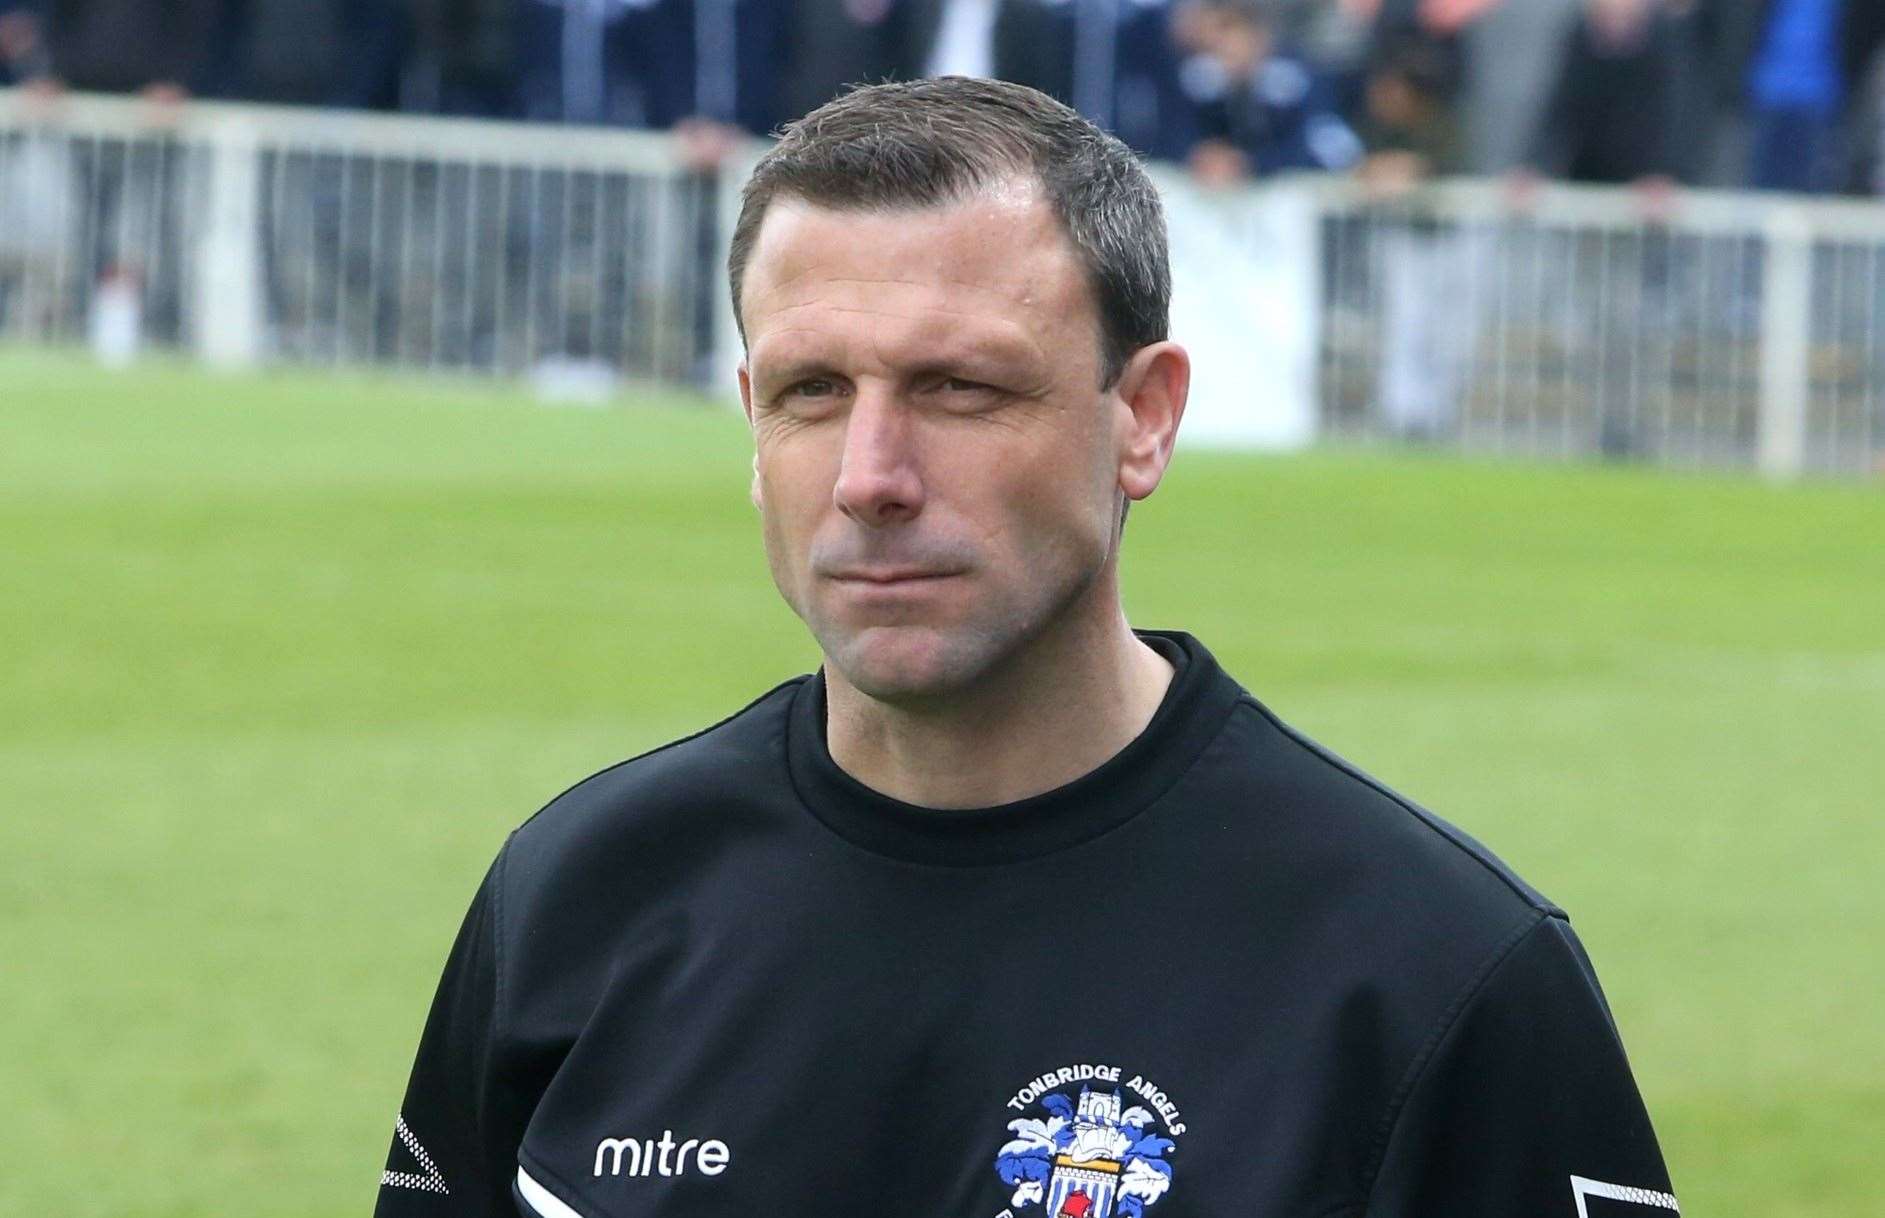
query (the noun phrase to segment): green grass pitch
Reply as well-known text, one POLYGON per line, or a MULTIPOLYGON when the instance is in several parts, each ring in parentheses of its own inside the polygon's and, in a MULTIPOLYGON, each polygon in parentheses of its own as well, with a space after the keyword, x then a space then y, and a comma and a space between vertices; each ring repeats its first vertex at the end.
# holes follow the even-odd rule
MULTIPOLYGON (((550 410, 487 384, 307 375, 220 377, 159 364, 113 375, 64 355, 0 350, 0 1110, 0 1213, 151 1218, 361 1214, 368 1210, 426 1003, 465 902, 506 831, 575 777, 724 714, 815 659, 801 629, 771 593, 746 492, 750 449, 732 413, 649 399, 603 411, 550 410)), ((1167 486, 1133 515, 1125 552, 1129 608, 1138 624, 1191 628, 1264 700, 1305 730, 1481 837, 1572 913, 1602 973, 1686 1207, 1697 1218, 1885 1214, 1885 653, 1885 499, 1876 483, 1775 488, 1749 480, 1596 468, 1554 469, 1351 452, 1280 458, 1185 452, 1167 486)))

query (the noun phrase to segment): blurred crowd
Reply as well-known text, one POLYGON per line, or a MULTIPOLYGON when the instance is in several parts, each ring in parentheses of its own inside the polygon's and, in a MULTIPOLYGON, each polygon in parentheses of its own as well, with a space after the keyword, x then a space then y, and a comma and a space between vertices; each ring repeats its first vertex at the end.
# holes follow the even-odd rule
POLYGON ((689 158, 710 165, 742 133, 763 133, 811 109, 850 82, 951 73, 997 76, 1044 88, 1108 127, 1146 155, 1186 163, 1204 180, 1223 182, 1295 169, 1355 170, 1390 186, 1432 174, 1509 172, 1582 181, 1875 193, 1885 186, 1882 0, 0 0, 0 84, 146 94, 162 105, 194 96, 675 129, 689 158))

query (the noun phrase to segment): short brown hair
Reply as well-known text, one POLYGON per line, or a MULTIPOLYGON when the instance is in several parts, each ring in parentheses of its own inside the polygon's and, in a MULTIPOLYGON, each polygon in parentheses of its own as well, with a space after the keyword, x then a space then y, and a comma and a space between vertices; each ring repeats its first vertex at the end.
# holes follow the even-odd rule
POLYGON ((782 195, 836 210, 887 211, 931 207, 958 201, 1015 174, 1034 178, 1088 271, 1099 315, 1103 384, 1111 385, 1134 350, 1169 336, 1170 275, 1166 228, 1157 192, 1131 150, 1068 107, 1031 88, 1005 82, 956 77, 860 86, 785 127, 744 186, 741 209, 731 240, 728 269, 735 316, 744 340, 741 293, 745 270, 770 201, 782 195))

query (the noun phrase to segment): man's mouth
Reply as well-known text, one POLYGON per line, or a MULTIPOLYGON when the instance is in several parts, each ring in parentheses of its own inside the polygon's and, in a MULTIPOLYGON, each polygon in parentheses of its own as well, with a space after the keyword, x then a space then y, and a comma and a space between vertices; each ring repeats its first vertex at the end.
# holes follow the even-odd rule
POLYGON ((890 567, 849 568, 832 573, 829 578, 837 582, 884 586, 935 581, 953 577, 961 573, 957 571, 902 566, 890 567))

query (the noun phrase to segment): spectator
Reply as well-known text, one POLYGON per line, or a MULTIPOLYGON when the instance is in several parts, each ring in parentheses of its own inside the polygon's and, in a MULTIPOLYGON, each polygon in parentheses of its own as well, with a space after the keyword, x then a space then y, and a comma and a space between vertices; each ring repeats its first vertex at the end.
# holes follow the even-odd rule
POLYGON ((174 0, 161 6, 146 0, 45 0, 41 7, 46 53, 33 84, 42 90, 64 89, 139 94, 149 102, 150 134, 121 143, 122 155, 69 156, 70 173, 61 173, 85 222, 70 234, 81 241, 91 233, 83 274, 90 296, 78 303, 91 314, 94 335, 109 332, 121 337, 110 345, 119 352, 134 350, 147 328, 173 338, 180 324, 182 282, 179 267, 182 159, 167 129, 182 104, 201 89, 210 69, 220 0, 174 0))
POLYGON ((951 75, 1019 80, 1026 76, 1043 36, 1044 9, 1009 0, 895 0, 887 17, 896 78, 903 79, 951 75))
POLYGON ((1677 154, 1675 129, 1682 97, 1684 63, 1678 33, 1660 0, 1584 0, 1583 10, 1572 29, 1529 159, 1531 166, 1547 175, 1594 183, 1639 183, 1658 193, 1676 178, 1677 154))
POLYGON ((1384 426, 1403 438, 1432 442, 1453 432, 1467 387, 1481 320, 1477 306, 1479 275, 1487 252, 1483 231, 1444 222, 1428 214, 1408 192, 1431 176, 1461 172, 1467 165, 1455 107, 1461 84, 1460 49, 1450 29, 1416 21, 1385 26, 1370 58, 1359 128, 1368 152, 1359 169, 1364 183, 1387 205, 1371 216, 1382 305, 1381 359, 1377 371, 1376 401, 1384 426))
POLYGON ((737 132, 764 133, 778 122, 775 71, 780 59, 784 0, 513 0, 521 113, 527 119, 681 130, 684 159, 700 168, 718 163, 737 132))
POLYGON ((1874 2, 1854 2, 1850 0, 1842 30, 1842 56, 1844 67, 1849 79, 1856 82, 1864 79, 1877 67, 1881 52, 1885 52, 1885 6, 1874 2))
POLYGON ((1342 170, 1356 165, 1364 149, 1354 132, 1336 113, 1329 87, 1304 60, 1276 47, 1271 9, 1251 0, 1201 0, 1182 12, 1177 28, 1178 43, 1186 55, 1180 77, 1197 110, 1197 128, 1201 137, 1187 157, 1195 174, 1206 182, 1223 184, 1250 174, 1262 175, 1294 169, 1342 170))
POLYGON ((0 85, 8 85, 27 80, 46 76, 49 70, 45 40, 37 4, 32 0, 0 0, 0 85))
POLYGON ((895 0, 796 0, 785 13, 784 68, 781 74, 779 105, 781 120, 796 119, 839 94, 847 84, 884 80, 897 73, 894 14, 899 6, 895 0))
POLYGON ((777 71, 786 51, 782 43, 788 0, 655 0, 648 10, 649 21, 624 22, 611 31, 610 40, 624 49, 614 60, 631 65, 641 74, 648 106, 646 125, 660 127, 712 125, 730 133, 764 134, 780 122, 777 71))
POLYGON ((898 77, 949 75, 990 76, 1034 87, 1065 102, 1145 155, 1177 158, 1192 143, 1188 122, 1191 110, 1179 89, 1165 0, 901 0, 894 14, 898 77))
POLYGON ((1555 14, 1573 15, 1577 0, 1342 0, 1351 7, 1374 12, 1374 25, 1363 77, 1364 88, 1354 108, 1363 123, 1374 121, 1377 140, 1398 129, 1404 139, 1418 129, 1430 135, 1444 130, 1450 144, 1443 172, 1471 172, 1489 163, 1503 170, 1518 162, 1536 124, 1537 99, 1554 74, 1566 25, 1555 14), (1391 96, 1396 110, 1418 98, 1424 110, 1412 127, 1398 119, 1382 127, 1382 106, 1391 96), (1496 141, 1511 149, 1503 154, 1487 150, 1496 141))
POLYGON ((1276 0, 1276 28, 1283 43, 1297 49, 1306 60, 1332 83, 1345 114, 1358 102, 1382 0, 1276 0))
POLYGON ((1461 85, 1460 49, 1452 37, 1412 27, 1385 31, 1372 56, 1364 87, 1359 132, 1367 155, 1359 168, 1364 177, 1393 194, 1432 175, 1460 173, 1468 167, 1455 108, 1461 85))
POLYGON ((1850 118, 1851 142, 1854 151, 1846 185, 1855 192, 1876 195, 1885 194, 1885 6, 1863 5, 1854 9, 1848 28, 1848 62, 1857 67, 1850 118))
POLYGON ((1746 95, 1747 67, 1751 49, 1757 37, 1766 0, 1708 0, 1696 7, 1693 20, 1698 82, 1696 106, 1698 125, 1707 135, 1697 182, 1710 187, 1737 189, 1746 186, 1750 148, 1746 95))
MULTIPOLYGON (((73 168, 66 143, 42 133, 0 142, 0 324, 25 319, 27 332, 54 330, 66 298, 59 271, 62 258, 71 241, 77 209, 72 198, 73 168)), ((0 86, 49 78, 48 50, 38 6, 34 0, 0 0, 0 86)))
POLYGON ((222 57, 217 69, 216 91, 226 96, 256 101, 368 108, 392 108, 398 101, 400 59, 405 49, 407 19, 396 0, 229 0, 222 25, 222 57))
POLYGON ((410 0, 411 43, 403 88, 405 107, 428 112, 498 118, 518 111, 513 0, 410 0))
POLYGON ((1502 0, 1460 30, 1463 74, 1458 109, 1468 171, 1481 174, 1506 174, 1525 163, 1561 65, 1563 50, 1583 0, 1502 0))
POLYGON ((218 16, 218 0, 175 0, 162 6, 146 0, 48 0, 43 7, 48 51, 45 66, 48 77, 57 84, 80 90, 125 93, 138 91, 159 102, 177 102, 200 90, 214 40, 218 16))
POLYGON ((1848 88, 1838 37, 1845 0, 1770 0, 1748 69, 1746 84, 1752 135, 1749 184, 1760 189, 1817 193, 1830 189, 1837 178, 1835 139, 1848 88))
POLYGON ((655 103, 651 93, 648 49, 655 34, 654 0, 513 0, 510 26, 515 48, 514 63, 519 112, 526 120, 589 123, 637 127, 654 126, 655 103))
MULTIPOLYGON (((1339 114, 1357 116, 1365 109, 1363 95, 1371 61, 1385 42, 1412 33, 1448 41, 1449 47, 1467 27, 1486 24, 1482 19, 1496 10, 1515 7, 1529 11, 1577 0, 1525 0, 1517 5, 1505 5, 1502 0, 1269 0, 1280 40, 1306 60, 1329 85, 1339 114)), ((1503 68, 1513 48, 1501 43, 1492 64, 1503 68)))
POLYGON ((1765 189, 1817 192, 1837 188, 1845 177, 1844 137, 1867 70, 1885 32, 1885 9, 1874 0, 1719 0, 1702 11, 1716 98, 1721 108, 1742 111, 1746 121, 1738 182, 1765 189))

